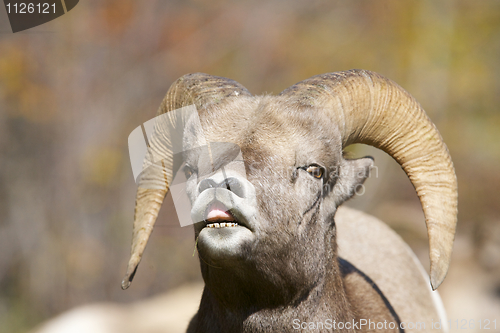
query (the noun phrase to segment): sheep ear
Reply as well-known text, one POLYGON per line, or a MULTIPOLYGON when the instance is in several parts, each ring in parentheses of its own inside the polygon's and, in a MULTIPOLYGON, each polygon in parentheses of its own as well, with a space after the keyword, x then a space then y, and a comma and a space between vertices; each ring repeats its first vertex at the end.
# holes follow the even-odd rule
POLYGON ((374 164, 374 161, 372 157, 365 157, 363 158, 350 160, 342 159, 337 177, 338 177, 331 194, 335 200, 336 205, 337 207, 357 193, 364 191, 361 187, 364 182, 370 175, 370 171, 374 164))

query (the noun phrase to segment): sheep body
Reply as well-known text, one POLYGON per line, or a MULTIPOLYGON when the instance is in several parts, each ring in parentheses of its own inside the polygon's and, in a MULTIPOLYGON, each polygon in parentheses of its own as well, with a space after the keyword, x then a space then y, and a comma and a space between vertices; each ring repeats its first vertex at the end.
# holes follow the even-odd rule
MULTIPOLYGON (((336 214, 336 223, 339 235, 338 239, 339 255, 351 262, 372 278, 390 302, 399 316, 401 321, 407 323, 425 322, 427 330, 440 319, 443 324, 446 320, 437 291, 431 291, 428 282, 427 274, 422 274, 423 269, 403 240, 383 222, 365 213, 344 206, 339 208, 336 214), (407 289, 399 290, 394 283, 394 279, 406 281, 407 289), (377 260, 373 258, 375 253, 381 253, 377 260), (360 247, 359 243, 367 246, 360 247), (420 304, 425 306, 414 306, 420 304)), ((117 333, 135 332, 148 333, 175 333, 185 332, 190 318, 198 311, 203 285, 197 284, 190 286, 185 286, 153 298, 128 304, 107 303, 87 305, 76 308, 50 320, 32 331, 32 333, 59 333, 74 332, 117 333)), ((426 332, 415 329, 406 329, 406 332, 426 332)), ((437 328, 432 332, 440 332, 437 328)), ((293 322, 289 325, 292 329, 293 322)))
MULTIPOLYGON (((253 96, 240 84, 231 80, 200 73, 184 75, 171 86, 159 110, 165 123, 158 123, 150 141, 151 156, 163 155, 161 163, 149 162, 139 178, 132 253, 122 287, 126 290, 134 276, 163 200, 177 171, 183 171, 186 177, 185 193, 191 204, 190 212, 205 286, 198 312, 189 325, 188 332, 290 332, 305 328, 295 323, 324 323, 322 327, 308 327, 327 332, 326 320, 344 325, 332 329, 345 332, 382 330, 388 332, 441 329, 445 324, 434 325, 442 313, 423 278, 423 271, 406 245, 387 228, 368 222, 342 232, 338 227, 335 215, 340 205, 351 197, 369 176, 374 160, 369 157, 352 160, 343 158, 343 149, 353 143, 370 144, 388 153, 400 164, 412 182, 420 199, 425 216, 430 246, 430 279, 433 290, 441 284, 448 269, 456 225, 457 205, 457 184, 451 157, 438 131, 419 104, 398 85, 378 74, 363 69, 315 76, 296 84, 276 96, 253 96), (198 112, 185 117, 171 111, 194 104, 198 112), (183 142, 181 162, 175 142, 183 142), (180 141, 167 128, 181 131, 180 141), (374 324, 361 328, 363 320, 374 324), (361 241, 364 232, 371 238, 361 241)), ((369 221, 366 217, 348 212, 347 220, 369 221)))
MULTIPOLYGON (((428 275, 412 251, 402 238, 383 222, 372 216, 357 210, 343 206, 338 209, 335 218, 338 234, 337 238, 339 253, 339 257, 344 258, 368 276, 377 286, 390 303, 398 317, 404 332, 448 332, 447 316, 438 292, 431 289, 428 280, 428 275)), ((360 309, 364 309, 365 313, 358 315, 357 323, 362 319, 371 320, 372 323, 383 323, 385 319, 381 318, 377 320, 381 308, 386 308, 379 301, 367 306, 366 303, 372 301, 365 296, 370 290, 360 288, 359 278, 353 277, 350 282, 346 280, 347 294, 351 302, 360 309)), ((310 311, 304 311, 295 317, 285 319, 283 331, 295 331, 293 324, 301 323, 326 323, 329 318, 327 311, 315 319, 306 319, 307 312, 316 312, 318 308, 311 308, 310 311)), ((199 311, 213 316, 214 308, 204 308, 202 303, 199 311)), ((187 333, 197 332, 196 325, 197 317, 195 316, 187 333)), ((258 314, 253 314, 252 320, 263 322, 258 314)), ((368 329, 365 324, 359 331, 376 331, 368 329)), ((276 315, 272 324, 276 325, 278 315, 276 315)), ((269 312, 262 315, 269 318, 269 312)), ((206 332, 216 332, 207 328, 206 332)), ((316 328, 314 331, 323 332, 316 328)), ((400 330, 386 330, 398 332, 400 330)))

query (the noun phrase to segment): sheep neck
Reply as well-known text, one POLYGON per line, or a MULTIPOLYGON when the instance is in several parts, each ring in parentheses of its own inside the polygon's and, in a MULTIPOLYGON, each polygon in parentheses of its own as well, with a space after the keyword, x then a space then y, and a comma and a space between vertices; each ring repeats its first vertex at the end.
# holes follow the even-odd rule
POLYGON ((304 286, 303 281, 283 280, 284 284, 277 285, 253 276, 243 280, 231 270, 210 270, 202 265, 202 270, 206 284, 196 321, 204 326, 219 326, 221 331, 242 332, 296 332, 293 326, 293 320, 297 319, 301 322, 324 322, 328 319, 345 322, 355 319, 351 306, 348 300, 339 268, 336 252, 336 244, 334 235, 335 231, 334 226, 329 236, 330 250, 325 251, 318 265, 324 268, 316 272, 321 276, 313 283, 304 286))

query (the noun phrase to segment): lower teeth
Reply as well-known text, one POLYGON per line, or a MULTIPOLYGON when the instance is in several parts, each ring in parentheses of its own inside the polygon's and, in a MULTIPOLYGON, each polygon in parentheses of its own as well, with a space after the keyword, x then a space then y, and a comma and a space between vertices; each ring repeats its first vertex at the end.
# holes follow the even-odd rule
POLYGON ((227 222, 229 223, 219 223, 207 224, 206 227, 211 228, 216 228, 233 227, 238 226, 238 223, 231 223, 227 222))

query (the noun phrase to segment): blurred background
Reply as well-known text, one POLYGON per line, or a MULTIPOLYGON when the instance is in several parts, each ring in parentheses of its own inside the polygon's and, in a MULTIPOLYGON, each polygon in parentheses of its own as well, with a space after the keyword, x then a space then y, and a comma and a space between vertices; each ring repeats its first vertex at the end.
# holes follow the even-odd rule
MULTIPOLYGON (((171 204, 165 204, 131 289, 123 291, 119 288, 129 256, 136 189, 128 156, 127 137, 134 128, 153 117, 171 83, 185 73, 202 72, 231 78, 245 85, 253 94, 278 93, 291 85, 316 74, 359 68, 376 71, 398 82, 419 101, 440 130, 454 161, 459 183, 459 225, 450 271, 440 290, 450 320, 476 320, 475 328, 466 327, 468 332, 480 331, 477 320, 495 320, 500 332, 500 146, 500 0, 423 0, 233 1, 171 0, 139 2, 131 0, 81 1, 71 12, 49 23, 13 35, 3 6, 0 10, 0 333, 26 332, 47 319, 83 304, 106 301, 126 303, 168 291, 185 283, 201 280, 191 227, 180 228, 171 204)), ((352 156, 373 155, 379 172, 366 182, 366 193, 348 203, 385 220, 407 240, 428 270, 427 236, 420 204, 412 186, 396 162, 383 153, 362 145, 349 149, 352 156)), ((452 324, 452 331, 462 331, 452 324)))

